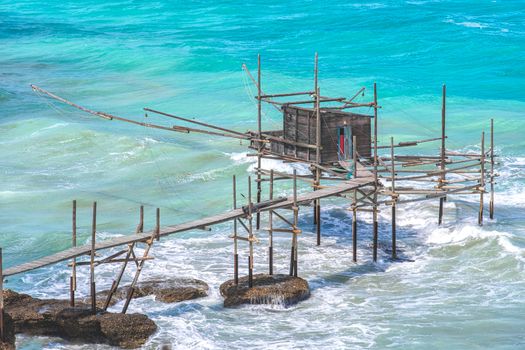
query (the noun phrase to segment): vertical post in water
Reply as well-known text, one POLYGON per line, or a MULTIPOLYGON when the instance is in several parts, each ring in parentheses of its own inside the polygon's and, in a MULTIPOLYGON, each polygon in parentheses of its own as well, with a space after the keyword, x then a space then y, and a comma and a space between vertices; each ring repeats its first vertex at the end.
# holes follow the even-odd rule
POLYGON ((397 196, 395 192, 395 172, 394 149, 394 139, 395 138, 391 137, 391 180, 392 202, 392 213, 391 211, 392 217, 392 260, 397 258, 396 235, 396 208, 397 196))
MULTIPOLYGON (((321 126, 320 103, 320 88, 318 88, 316 95, 316 161, 319 166, 321 163, 321 126)), ((317 245, 319 246, 321 243, 321 200, 317 199, 315 202, 316 210, 315 212, 316 216, 316 225, 317 245)), ((316 175, 315 184, 317 187, 317 189, 320 184, 321 174, 321 169, 318 167, 316 167, 316 175)))
MULTIPOLYGON (((442 118, 441 125, 442 123, 441 144, 441 158, 440 167, 442 172, 441 174, 439 187, 442 187, 445 183, 445 167, 446 145, 445 141, 446 137, 446 85, 444 84, 442 88, 442 118)), ((443 217, 444 209, 444 205, 445 197, 440 197, 439 208, 438 220, 438 224, 441 226, 443 217)))
MULTIPOLYGON (((260 140, 262 140, 262 122, 261 118, 262 114, 262 105, 261 96, 262 92, 261 87, 261 56, 260 53, 257 57, 257 137, 259 141, 257 141, 257 204, 261 202, 261 161, 262 143, 260 140)), ((258 231, 261 225, 261 213, 257 212, 256 227, 258 231)))
POLYGON ((96 312, 96 294, 94 262, 95 254, 96 229, 97 201, 93 202, 92 225, 91 245, 90 266, 90 278, 91 306, 93 314, 97 313, 96 312))
POLYGON ((377 143, 378 127, 378 117, 377 94, 377 87, 375 82, 374 85, 374 190, 373 221, 373 261, 376 262, 377 260, 378 238, 378 226, 377 203, 378 181, 378 147, 377 143))
POLYGON ((3 283, 3 254, 1 246, 0 249, 0 341, 4 341, 5 340, 4 333, 4 304, 3 283))
MULTIPOLYGON (((75 256, 72 260, 72 271, 70 279, 70 306, 73 307, 75 306, 75 302, 76 280, 76 260, 75 256)), ((72 205, 72 247, 76 247, 77 243, 77 235, 76 210, 77 204, 76 200, 73 200, 72 205)))
POLYGON ((298 210, 299 210, 297 202, 297 182, 296 169, 294 169, 293 174, 293 211, 294 215, 292 231, 292 245, 290 274, 297 278, 297 271, 298 249, 298 241, 297 237, 298 233, 298 210))
MULTIPOLYGON (((259 142, 258 140, 257 173, 257 193, 256 198, 258 204, 261 200, 261 162, 262 142, 259 140, 262 140, 262 122, 261 118, 262 114, 262 102, 261 97, 262 93, 261 84, 261 59, 259 53, 258 58, 258 78, 257 82, 258 94, 258 136, 259 142)), ((257 212, 256 217, 256 230, 260 229, 260 212, 257 212)))
POLYGON ((144 228, 144 206, 142 205, 140 206, 139 217, 139 224, 136 231, 138 233, 142 233, 144 228))
MULTIPOLYGON (((316 51, 314 61, 314 95, 315 101, 314 105, 317 110, 317 101, 318 79, 318 55, 316 51)), ((313 205, 314 209, 313 216, 313 220, 315 226, 317 223, 317 205, 316 207, 317 200, 314 200, 313 205)), ((313 173, 314 179, 313 188, 314 192, 316 189, 315 182, 316 174, 317 170, 314 170, 313 173)), ((317 160, 317 151, 316 153, 316 162, 317 160)), ((317 131, 316 134, 317 136, 317 131)))
MULTIPOLYGON (((352 253, 353 259, 352 257, 353 262, 357 262, 357 217, 356 219, 357 211, 356 207, 357 203, 357 190, 353 190, 352 213, 352 253)), ((356 137, 354 134, 353 139, 353 152, 354 172, 353 177, 357 179, 357 148, 356 137)))
POLYGON ((252 202, 251 178, 252 177, 248 177, 248 195, 249 199, 248 208, 249 230, 249 267, 248 265, 249 271, 249 287, 252 288, 253 286, 253 233, 252 202))
MULTIPOLYGON (((318 55, 316 51, 314 59, 314 94, 315 102, 314 107, 315 105, 316 121, 316 144, 317 147, 318 142, 318 125, 317 121, 318 115, 317 110, 318 112, 318 100, 319 102, 318 93, 318 55)), ((314 219, 313 217, 314 224, 317 228, 318 220, 318 216, 317 211, 318 207, 317 205, 318 201, 314 200, 313 204, 314 210, 314 219)), ((313 191, 317 190, 317 176, 319 169, 315 168, 313 176, 314 174, 313 191)), ((319 160, 320 156, 319 152, 316 146, 316 159, 316 163, 319 164, 319 160)))
POLYGON ((485 160, 485 146, 484 148, 485 140, 485 134, 486 133, 482 132, 481 139, 481 152, 480 165, 481 169, 480 186, 480 198, 478 218, 478 222, 479 226, 483 226, 483 218, 484 202, 485 180, 485 166, 484 168, 485 160))
POLYGON ((490 163, 491 163, 490 174, 490 184, 491 189, 490 196, 489 210, 489 214, 491 221, 494 217, 494 130, 493 125, 495 120, 491 119, 490 134, 491 142, 490 163))
MULTIPOLYGON (((273 211, 269 209, 269 230, 268 228, 269 234, 269 275, 273 275, 273 211)), ((274 171, 272 168, 270 172, 269 197, 270 201, 273 200, 273 196, 274 176, 274 171)))
POLYGON ((156 220, 155 235, 158 242, 160 239, 160 208, 156 208, 156 220))
MULTIPOLYGON (((238 234, 237 227, 237 219, 236 217, 233 221, 233 225, 234 253, 234 279, 235 285, 238 285, 238 242, 237 238, 238 234)), ((236 177, 237 176, 233 175, 233 210, 237 209, 236 188, 236 177)))

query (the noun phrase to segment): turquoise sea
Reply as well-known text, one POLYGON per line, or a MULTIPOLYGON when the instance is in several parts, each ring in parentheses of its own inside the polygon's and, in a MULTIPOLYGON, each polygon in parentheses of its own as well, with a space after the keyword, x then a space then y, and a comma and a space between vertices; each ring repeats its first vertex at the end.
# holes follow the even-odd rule
MULTIPOLYGON (((232 276, 231 224, 218 225, 211 231, 189 232, 162 240, 153 247, 154 262, 147 263, 143 278, 192 276, 208 281, 211 291, 208 298, 171 305, 160 304, 149 298, 133 301, 130 312, 146 312, 160 327, 144 348, 155 349, 164 343, 180 349, 267 348, 352 349, 525 349, 525 137, 525 1, 408 0, 348 1, 148 1, 0 1, 0 245, 4 250, 4 265, 8 267, 70 247, 71 200, 78 199, 80 242, 89 242, 91 202, 99 201, 98 240, 134 232, 140 204, 146 205, 146 228, 153 228, 155 207, 160 207, 162 224, 173 224, 230 209, 232 174, 245 183, 255 163, 247 155, 246 143, 211 136, 163 132, 95 118, 31 92, 32 83, 91 108, 142 121, 146 120, 169 125, 172 121, 153 116, 145 118, 142 107, 150 107, 243 131, 256 128, 255 88, 240 67, 244 62, 255 73, 258 53, 262 55, 263 87, 267 94, 312 89, 314 52, 319 52, 320 84, 322 95, 351 96, 362 86, 367 88, 362 102, 370 98, 373 81, 378 83, 380 144, 388 144, 391 134, 399 141, 440 136, 440 86, 448 84, 448 148, 461 151, 478 149, 481 131, 489 132, 489 119, 494 118, 497 154, 496 219, 477 226, 477 198, 460 197, 445 204, 445 225, 437 227, 438 201, 420 202, 399 206, 398 239, 402 255, 414 262, 391 262, 382 250, 377 264, 371 263, 371 218, 364 213, 360 219, 359 263, 351 263, 351 214, 338 201, 323 203, 323 245, 316 247, 311 210, 302 210, 300 220, 299 274, 310 282, 312 298, 294 307, 266 306, 223 309, 218 285, 232 276)), ((10 278, 5 286, 40 297, 68 297, 69 269, 65 263, 10 278)), ((19 349, 92 349, 92 345, 72 345, 58 338, 18 336, 19 349)), ((289 238, 277 239, 276 271, 286 272, 289 238)), ((97 287, 109 288, 116 267, 104 266, 97 269, 97 287)), ((389 247, 390 211, 380 212, 380 242, 389 247)), ((265 105, 263 123, 268 130, 280 127, 279 114, 265 105)), ((265 239, 256 249, 256 272, 266 271, 265 239)), ((81 269, 79 279, 79 294, 88 295, 89 270, 81 269)), ((291 164, 265 163, 279 170, 291 169, 291 164)), ((427 144, 425 150, 438 153, 438 144, 427 144)), ((247 250, 241 251, 241 262, 245 261, 247 250)))

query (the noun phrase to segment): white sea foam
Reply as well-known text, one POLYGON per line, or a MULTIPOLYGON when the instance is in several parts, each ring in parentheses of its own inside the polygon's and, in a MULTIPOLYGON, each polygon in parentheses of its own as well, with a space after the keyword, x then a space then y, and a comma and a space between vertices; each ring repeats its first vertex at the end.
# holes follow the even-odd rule
MULTIPOLYGON (((311 171, 309 170, 307 165, 303 164, 293 163, 286 163, 280 160, 264 158, 261 161, 261 165, 263 169, 272 170, 289 174, 292 174, 294 169, 296 170, 298 175, 310 175, 311 171)), ((246 152, 240 152, 236 153, 232 153, 228 154, 233 161, 237 164, 251 164, 247 169, 248 172, 254 172, 257 165, 257 158, 248 156, 246 152)))
POLYGON ((247 156, 248 152, 236 152, 232 153, 225 153, 225 155, 229 156, 234 162, 236 164, 242 164, 251 163, 256 161, 256 158, 247 156))
POLYGON ((479 22, 467 21, 458 22, 452 19, 448 19, 444 20, 445 23, 449 23, 468 28, 474 28, 483 29, 487 27, 487 25, 479 22))
POLYGON ((39 135, 48 130, 54 129, 57 128, 62 128, 70 125, 67 123, 57 123, 43 128, 42 128, 30 134, 30 137, 33 137, 39 135))

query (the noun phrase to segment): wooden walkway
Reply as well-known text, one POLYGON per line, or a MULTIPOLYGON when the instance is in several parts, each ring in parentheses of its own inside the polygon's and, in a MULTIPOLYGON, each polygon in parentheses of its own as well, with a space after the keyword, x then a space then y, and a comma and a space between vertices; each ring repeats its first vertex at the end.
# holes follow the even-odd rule
MULTIPOLYGON (((6 269, 3 274, 5 277, 15 275, 77 257, 90 254, 91 252, 91 245, 89 244, 64 250, 64 251, 6 269)), ((331 185, 316 191, 313 191, 297 197, 297 202, 300 204, 308 203, 314 200, 333 196, 375 183, 374 179, 368 176, 365 176, 341 182, 335 185, 331 185)), ((200 228, 228 221, 246 216, 242 209, 236 209, 224 213, 180 224, 165 227, 160 230, 160 236, 164 236, 200 228)), ((135 234, 119 237, 100 242, 95 245, 95 251, 102 250, 132 243, 145 241, 152 237, 153 231, 143 233, 135 234)), ((291 196, 285 200, 266 207, 261 208, 259 212, 288 207, 293 205, 293 197, 291 196)))

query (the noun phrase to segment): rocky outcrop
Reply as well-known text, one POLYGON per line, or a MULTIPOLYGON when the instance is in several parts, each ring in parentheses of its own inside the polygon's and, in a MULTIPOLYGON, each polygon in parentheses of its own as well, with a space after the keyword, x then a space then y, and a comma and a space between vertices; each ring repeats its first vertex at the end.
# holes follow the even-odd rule
MULTIPOLYGON (((179 278, 164 281, 158 280, 143 281, 137 284, 132 298, 139 298, 151 295, 154 295, 156 300, 165 303, 172 303, 204 297, 208 295, 209 286, 203 281, 191 278, 179 278)), ((117 289, 114 294, 111 301, 111 305, 125 299, 128 291, 128 287, 124 286, 117 289)), ((109 292, 108 290, 97 293, 97 304, 101 307, 104 303, 109 292)))
POLYGON ((80 304, 75 308, 70 308, 68 301, 52 299, 37 299, 25 294, 20 294, 10 290, 4 290, 5 310, 12 320, 14 332, 35 335, 41 335, 58 336, 76 342, 105 343, 126 348, 137 348, 146 342, 150 336, 156 332, 157 328, 154 322, 145 315, 139 314, 118 314, 99 311, 97 314, 92 314, 91 310, 87 304, 80 304))
POLYGON ((14 350, 15 348, 15 333, 14 324, 12 319, 8 314, 4 312, 4 319, 3 317, 4 325, 4 330, 3 339, 0 339, 0 350, 14 350))
POLYGON ((235 285, 234 280, 230 280, 223 283, 220 287, 221 295, 225 298, 224 303, 224 307, 232 307, 244 304, 279 304, 285 306, 290 306, 308 298, 310 294, 308 282, 302 278, 279 274, 275 275, 258 274, 253 276, 253 287, 249 289, 247 276, 239 279, 239 284, 235 285))

